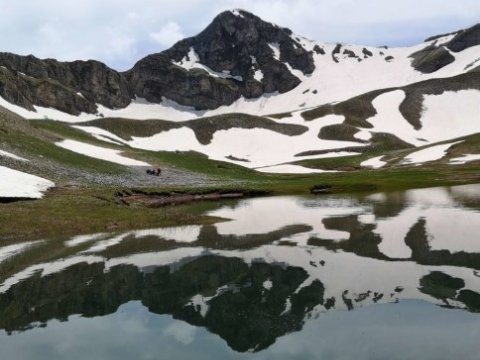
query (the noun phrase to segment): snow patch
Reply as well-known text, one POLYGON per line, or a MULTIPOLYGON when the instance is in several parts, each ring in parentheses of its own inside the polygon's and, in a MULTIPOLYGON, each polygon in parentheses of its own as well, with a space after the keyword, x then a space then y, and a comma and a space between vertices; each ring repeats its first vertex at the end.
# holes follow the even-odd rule
POLYGON ((480 90, 464 90, 456 92, 445 92, 440 95, 425 95, 423 102, 424 109, 420 119, 422 127, 418 131, 413 128, 400 113, 399 106, 405 98, 405 93, 401 90, 396 90, 379 95, 371 102, 377 111, 376 115, 366 120, 374 126, 373 131, 391 133, 403 140, 416 146, 421 146, 427 143, 435 143, 476 133, 480 131, 480 122, 478 118, 480 111, 480 90))
POLYGON ((259 82, 263 82, 262 81, 264 77, 264 75, 262 71, 262 70, 259 69, 255 71, 254 75, 254 79, 259 82))
POLYGON ((371 139, 372 137, 372 135, 370 131, 365 130, 361 130, 354 134, 354 137, 360 140, 364 140, 367 141, 371 139))
POLYGON ((58 146, 71 151, 87 156, 94 158, 100 159, 106 161, 129 166, 151 166, 147 163, 122 156, 120 150, 116 150, 93 145, 73 140, 67 139, 56 143, 54 143, 58 146))
POLYGON ((257 171, 265 173, 290 173, 301 174, 320 173, 335 172, 333 171, 329 171, 317 169, 313 169, 297 165, 289 164, 284 164, 280 165, 277 165, 259 168, 256 168, 257 171))
POLYGON ((461 142, 462 141, 452 143, 433 146, 412 153, 406 156, 402 162, 402 164, 415 164, 419 165, 425 162, 433 161, 441 159, 446 153, 450 147, 461 142))
POLYGON ((280 61, 281 52, 280 51, 280 47, 279 43, 269 43, 268 45, 272 51, 274 59, 280 61))
POLYGON ((380 160, 383 158, 383 154, 382 156, 372 158, 362 162, 360 165, 363 167, 369 167, 374 169, 378 169, 382 167, 387 164, 387 162, 380 160))
POLYGON ((195 68, 204 70, 211 76, 219 78, 230 79, 234 79, 238 81, 243 81, 242 76, 232 76, 229 70, 224 70, 220 72, 215 71, 207 66, 200 63, 200 59, 198 55, 193 47, 191 47, 188 54, 179 62, 172 61, 172 63, 187 70, 195 69, 195 68))
POLYGON ((453 165, 458 165, 467 163, 467 162, 480 160, 480 154, 466 154, 460 157, 450 159, 450 161, 449 163, 453 165))
POLYGON ((49 180, 36 176, 15 170, 6 167, 0 166, 0 197, 19 198, 28 198, 37 199, 43 197, 43 193, 50 188, 55 186, 55 184, 49 180))
POLYGON ((127 143, 125 140, 112 133, 101 128, 90 126, 82 126, 74 125, 71 127, 85 132, 86 132, 94 137, 99 140, 111 143, 118 145, 123 145, 127 143))
POLYGON ((245 17, 243 16, 245 15, 241 14, 241 9, 235 9, 231 10, 231 13, 236 16, 243 18, 245 17))
POLYGON ((29 160, 6 151, 0 150, 0 156, 7 157, 16 160, 26 162, 30 161, 29 160))

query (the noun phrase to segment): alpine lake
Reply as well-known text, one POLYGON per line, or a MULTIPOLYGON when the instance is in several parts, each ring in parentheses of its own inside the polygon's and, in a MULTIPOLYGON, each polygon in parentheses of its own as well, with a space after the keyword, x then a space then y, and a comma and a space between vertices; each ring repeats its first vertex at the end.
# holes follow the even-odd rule
POLYGON ((314 359, 480 359, 480 184, 375 194, 265 197, 202 203, 207 214, 226 219, 213 225, 198 225, 113 233, 102 233, 65 238, 39 240, 0 248, 0 359, 30 360, 83 359, 314 359))

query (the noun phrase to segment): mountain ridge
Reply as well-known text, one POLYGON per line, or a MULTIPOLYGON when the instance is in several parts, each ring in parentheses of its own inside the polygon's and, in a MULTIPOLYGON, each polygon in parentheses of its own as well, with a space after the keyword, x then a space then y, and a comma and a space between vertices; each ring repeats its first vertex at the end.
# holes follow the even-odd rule
MULTIPOLYGON (((288 29, 266 22, 254 15, 243 10, 223 11, 199 34, 179 41, 170 48, 158 53, 149 55, 140 60, 128 71, 118 72, 95 60, 62 62, 52 59, 41 60, 32 56, 23 56, 7 53, 0 53, 0 96, 9 102, 34 112, 36 107, 53 108, 72 115, 100 113, 98 104, 110 109, 120 109, 128 107, 137 98, 161 105, 167 100, 198 110, 213 110, 223 106, 229 106, 240 99, 255 99, 272 94, 284 94, 300 86, 305 77, 312 77, 319 67, 331 66, 325 63, 330 56, 334 64, 351 61, 364 62, 377 56, 395 64, 396 56, 389 53, 389 48, 364 48, 340 44, 330 46, 301 38, 288 29), (319 64, 318 57, 324 58, 319 64)), ((432 74, 454 62, 455 58, 450 52, 460 52, 480 44, 480 24, 450 34, 429 38, 431 43, 408 55, 410 63, 419 73, 432 74)), ((314 105, 322 105, 322 98, 314 105)), ((405 84, 388 84, 400 86, 405 84)), ((326 97, 324 103, 330 102, 326 97)))

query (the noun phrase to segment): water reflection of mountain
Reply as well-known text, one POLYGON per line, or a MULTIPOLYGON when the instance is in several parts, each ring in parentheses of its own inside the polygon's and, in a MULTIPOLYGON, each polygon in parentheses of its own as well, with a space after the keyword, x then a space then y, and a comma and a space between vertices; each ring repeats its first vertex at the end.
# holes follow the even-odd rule
POLYGON ((35 324, 44 324, 52 319, 67 320, 72 314, 80 314, 86 317, 100 316, 116 312, 119 306, 130 301, 139 300, 152 312, 158 314, 170 314, 193 325, 202 326, 219 335, 236 351, 246 351, 250 349, 260 350, 272 344, 277 337, 302 328, 305 315, 317 305, 324 304, 322 283, 317 280, 295 292, 308 276, 305 270, 297 267, 286 267, 257 262, 250 266, 240 259, 215 256, 204 256, 191 261, 172 273, 170 266, 153 267, 146 273, 132 265, 121 265, 113 267, 106 273, 104 263, 80 263, 57 273, 42 277, 38 274, 14 285, 6 292, 0 295, 0 327, 8 331, 26 330, 35 324), (200 298, 210 299, 206 304, 200 298), (288 298, 290 306, 286 308, 288 298))
MULTIPOLYGON (((274 343, 277 338, 294 331, 300 331, 308 317, 315 313, 314 309, 332 310, 342 306, 352 310, 365 301, 392 301, 392 294, 372 291, 358 292, 343 290, 338 297, 327 297, 322 279, 312 279, 304 268, 261 262, 247 263, 240 258, 206 255, 188 260, 173 272, 170 265, 149 267, 142 270, 133 265, 117 265, 107 270, 104 263, 79 263, 63 270, 43 277, 38 273, 13 285, 5 292, 0 295, 0 327, 8 332, 28 330, 33 327, 44 326, 49 320, 56 319, 67 321, 69 316, 79 314, 85 317, 103 316, 114 313, 123 304, 137 299, 154 314, 169 314, 192 325, 205 327, 225 340, 236 351, 261 350, 274 343)), ((468 310, 480 313, 480 294, 465 288, 465 280, 439 272, 432 272, 420 279, 418 284, 421 292, 440 300, 446 306, 458 306, 463 303, 468 310)), ((397 297, 405 289, 398 285, 393 291, 397 297)))
POLYGON ((294 197, 265 198, 220 204, 211 214, 233 220, 212 225, 136 231, 120 234, 97 234, 76 237, 65 241, 44 241, 9 249, 10 253, 4 255, 0 247, 0 288, 0 328, 10 331, 21 331, 44 324, 53 319, 65 320, 75 314, 91 317, 115 313, 120 305, 138 300, 153 313, 171 315, 192 325, 204 327, 221 337, 236 351, 258 351, 271 345, 279 337, 302 329, 308 319, 333 310, 351 310, 368 305, 417 298, 447 308, 460 308, 480 313, 480 243, 476 241, 480 228, 480 217, 477 192, 465 187, 460 188, 416 190, 402 193, 380 194, 357 198, 339 197, 300 198, 294 197))

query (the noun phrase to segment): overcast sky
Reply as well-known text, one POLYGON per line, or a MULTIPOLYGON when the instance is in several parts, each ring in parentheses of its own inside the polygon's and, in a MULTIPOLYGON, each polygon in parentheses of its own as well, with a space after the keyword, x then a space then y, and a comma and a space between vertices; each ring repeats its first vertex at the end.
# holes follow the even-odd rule
POLYGON ((0 50, 23 54, 33 54, 41 58, 52 57, 62 60, 97 59, 118 70, 126 70, 145 55, 163 50, 182 38, 194 35, 208 25, 215 15, 226 9, 241 8, 254 13, 264 19, 292 29, 296 33, 318 41, 354 43, 368 45, 403 46, 416 43, 431 35, 448 32, 480 22, 480 0, 255 0, 79 0, 75 1, 59 0, 0 0, 0 12, 2 16, 0 24, 0 50))

